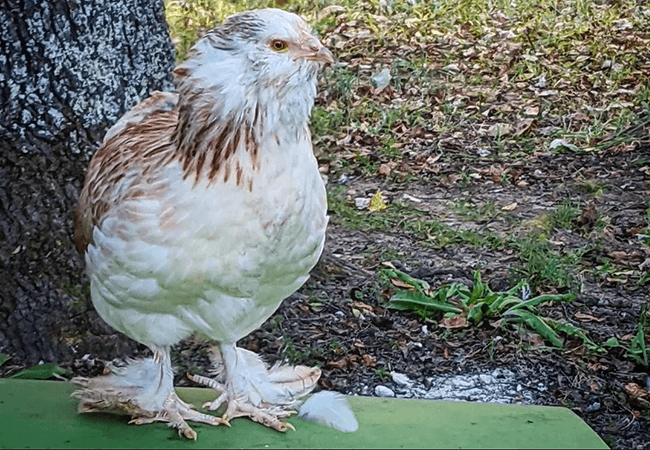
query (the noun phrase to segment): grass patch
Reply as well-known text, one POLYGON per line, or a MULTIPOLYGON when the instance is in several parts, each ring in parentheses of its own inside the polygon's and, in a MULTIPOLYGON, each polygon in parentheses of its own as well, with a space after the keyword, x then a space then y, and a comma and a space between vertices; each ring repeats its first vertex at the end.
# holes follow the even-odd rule
MULTIPOLYGON (((218 24, 229 14, 255 8, 278 7, 303 15, 338 57, 339 63, 325 70, 320 89, 323 94, 314 111, 314 136, 330 135, 338 142, 351 135, 360 137, 342 147, 343 152, 373 153, 375 144, 367 148, 363 137, 394 138, 398 145, 426 146, 432 138, 455 138, 462 149, 485 148, 502 155, 528 153, 546 147, 553 138, 563 138, 583 152, 630 143, 634 137, 621 132, 642 121, 650 98, 650 74, 644 68, 648 61, 643 33, 650 31, 647 16, 650 7, 628 0, 608 4, 583 0, 564 1, 534 0, 515 4, 507 0, 498 0, 488 3, 477 0, 422 2, 405 2, 306 0, 224 2, 219 0, 167 0, 166 13, 179 62, 202 33, 218 24), (370 77, 387 67, 392 75, 388 88, 376 93, 370 77), (615 137, 601 143, 607 136, 615 137)), ((343 172, 356 162, 354 158, 342 158, 330 169, 343 172)), ((390 155, 376 155, 379 160, 398 156, 390 155)))
POLYGON ((586 246, 566 252, 562 252, 555 250, 544 234, 540 232, 533 232, 524 237, 513 241, 512 245, 516 248, 518 257, 522 264, 518 266, 511 267, 510 276, 513 281, 528 280, 534 287, 547 286, 576 289, 578 285, 576 270, 582 259, 582 255, 588 251, 590 247, 586 246))
MULTIPOLYGON (((569 251, 558 251, 548 239, 544 231, 534 228, 520 236, 515 233, 506 236, 487 230, 464 229, 460 227, 447 225, 435 219, 431 219, 427 213, 418 209, 406 202, 394 201, 382 212, 361 211, 349 200, 343 196, 343 188, 331 190, 328 200, 333 223, 337 223, 356 230, 370 232, 388 232, 407 233, 420 239, 421 245, 440 247, 467 245, 471 247, 510 251, 518 257, 521 264, 510 266, 510 278, 515 283, 526 279, 534 289, 542 287, 568 288, 575 289, 579 287, 577 273, 582 257, 592 246, 585 246, 569 251)), ((557 209, 551 223, 558 225, 572 222, 576 216, 572 206, 562 205, 557 209)), ((473 208, 466 206, 457 207, 461 212, 466 211, 475 219, 491 216, 496 210, 488 204, 478 212, 473 208)))

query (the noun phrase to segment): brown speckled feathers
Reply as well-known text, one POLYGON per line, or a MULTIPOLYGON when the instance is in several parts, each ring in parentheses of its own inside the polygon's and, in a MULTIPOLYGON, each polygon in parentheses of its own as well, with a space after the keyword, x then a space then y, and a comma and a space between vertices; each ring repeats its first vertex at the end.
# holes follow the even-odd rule
POLYGON ((92 239, 92 229, 113 205, 130 198, 157 194, 152 187, 156 182, 161 167, 177 161, 182 165, 184 178, 192 177, 196 183, 203 176, 211 183, 220 175, 225 183, 233 176, 237 185, 245 186, 249 191, 253 189, 253 176, 246 176, 247 171, 240 160, 233 157, 238 148, 243 148, 249 156, 247 165, 255 172, 258 168, 258 138, 253 130, 259 126, 262 119, 257 109, 250 114, 252 121, 232 117, 225 121, 214 118, 209 107, 195 107, 194 102, 199 103, 200 95, 182 83, 187 71, 175 73, 181 87, 181 101, 177 94, 157 92, 134 108, 111 129, 90 164, 78 206, 74 214, 74 241, 78 252, 83 253, 92 239))

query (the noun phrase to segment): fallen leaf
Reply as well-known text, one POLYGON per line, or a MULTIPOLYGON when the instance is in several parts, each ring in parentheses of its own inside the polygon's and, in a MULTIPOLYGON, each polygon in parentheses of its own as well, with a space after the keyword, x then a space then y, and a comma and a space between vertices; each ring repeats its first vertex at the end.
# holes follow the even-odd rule
POLYGON ((374 212, 380 212, 386 209, 388 207, 384 202, 383 197, 379 188, 370 200, 369 207, 369 211, 374 212))
POLYGON ((453 317, 448 318, 444 318, 439 322, 439 326, 444 328, 451 329, 456 329, 468 327, 468 323, 466 317, 461 315, 458 315, 453 317))
POLYGON ((359 301, 354 301, 353 303, 352 301, 352 306, 356 307, 356 308, 370 312, 374 312, 374 308, 371 306, 363 302, 359 301))
POLYGON ((409 284, 398 279, 393 278, 392 280, 391 278, 391 283, 397 287, 412 290, 413 288, 413 286, 409 284))
POLYGON ((354 346, 358 348, 364 348, 366 347, 364 343, 358 339, 355 339, 353 343, 354 346))
POLYGON ((598 216, 594 202, 590 201, 585 207, 582 211, 581 216, 579 220, 580 225, 587 231, 591 230, 597 222, 598 216))
POLYGON ((603 318, 598 318, 591 315, 578 312, 573 316, 577 319, 584 322, 589 321, 602 322, 606 320, 603 318))
POLYGON ((621 19, 614 21, 615 28, 620 31, 632 29, 633 27, 632 23, 627 19, 621 19))
POLYGON ((598 370, 602 370, 607 369, 607 366, 604 365, 597 362, 593 363, 588 363, 587 366, 588 369, 594 371, 598 370))
POLYGON ((368 354, 363 354, 362 357, 362 364, 368 367, 375 367, 376 365, 376 358, 368 354))
POLYGON ((346 10, 343 6, 335 5, 331 5, 324 8, 323 9, 320 14, 320 18, 324 18, 329 16, 329 15, 341 13, 345 12, 346 10))
POLYGON ((348 366, 348 362, 347 358, 343 358, 337 361, 328 361, 327 364, 328 367, 338 368, 340 369, 344 368, 348 366))
POLYGON ((405 200, 409 200, 415 203, 421 203, 422 201, 421 199, 414 197, 406 193, 404 193, 402 198, 405 200))
POLYGON ((521 333, 520 335, 523 340, 530 343, 535 348, 537 348, 544 347, 546 344, 543 338, 539 335, 535 333, 521 333))
POLYGON ((516 125, 516 129, 514 135, 516 136, 520 136, 530 130, 532 126, 535 121, 534 119, 524 119, 519 121, 518 121, 516 125))
POLYGON ((524 114, 530 116, 536 116, 538 115, 540 110, 539 106, 529 106, 525 108, 524 109, 524 114))
POLYGON ((512 128, 511 124, 503 123, 498 123, 490 126, 487 131, 487 134, 492 137, 499 137, 507 135, 511 132, 512 128))
POLYGON ((632 405, 646 408, 650 408, 650 392, 644 388, 635 383, 627 383, 623 388, 624 392, 629 396, 630 402, 632 405))
POLYGON ((388 177, 396 166, 397 164, 396 162, 392 161, 390 162, 381 164, 376 172, 380 175, 385 176, 383 177, 388 177))
POLYGON ((516 209, 518 205, 517 204, 516 202, 515 202, 501 208, 504 211, 512 211, 516 209))

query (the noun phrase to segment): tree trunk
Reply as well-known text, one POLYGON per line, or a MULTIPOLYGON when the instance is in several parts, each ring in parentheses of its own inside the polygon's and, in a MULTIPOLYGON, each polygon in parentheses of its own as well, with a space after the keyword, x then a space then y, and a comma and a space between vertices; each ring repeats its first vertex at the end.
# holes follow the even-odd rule
POLYGON ((134 344, 110 329, 98 317, 89 303, 87 283, 82 274, 84 263, 72 245, 72 215, 90 156, 100 143, 106 130, 126 111, 154 90, 170 90, 174 57, 161 0, 0 0, 0 352, 11 355, 17 363, 33 364, 40 361, 59 362, 104 348, 104 355, 130 353, 134 344))

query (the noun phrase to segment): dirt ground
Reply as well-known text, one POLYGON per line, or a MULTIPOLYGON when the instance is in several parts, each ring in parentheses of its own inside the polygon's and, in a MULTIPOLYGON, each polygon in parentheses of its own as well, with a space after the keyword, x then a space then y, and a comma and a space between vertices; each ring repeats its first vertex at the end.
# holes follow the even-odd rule
MULTIPOLYGON (((648 403, 625 393, 631 382, 647 388, 649 368, 636 364, 615 350, 603 356, 588 355, 578 342, 567 342, 563 351, 549 351, 528 336, 487 324, 452 332, 429 322, 427 335, 422 334, 422 320, 415 314, 386 309, 385 293, 378 288, 375 273, 382 260, 391 261, 396 267, 436 287, 453 282, 472 283, 474 269, 478 267, 494 291, 508 288, 508 269, 518 261, 505 252, 459 245, 438 248, 403 233, 349 231, 333 218, 323 259, 306 287, 283 304, 279 312, 262 329, 243 341, 243 345, 267 355, 269 360, 287 357, 320 363, 324 370, 320 385, 349 393, 360 392, 361 387, 385 383, 380 368, 408 374, 413 379, 426 383, 426 377, 508 367, 533 386, 538 379, 548 384, 548 390, 539 393, 536 404, 568 406, 588 423, 608 444, 616 448, 650 448, 648 403), (385 256, 389 247, 396 257, 385 256), (286 343, 291 343, 290 355, 286 343)), ((612 337, 624 340, 634 333, 641 308, 648 303, 648 284, 636 287, 612 275, 594 273, 593 269, 606 254, 633 269, 649 259, 649 248, 641 244, 636 234, 644 227, 648 182, 636 161, 649 155, 650 148, 640 148, 626 153, 538 155, 521 164, 519 179, 528 182, 526 187, 496 185, 488 179, 466 185, 412 184, 391 185, 380 180, 349 179, 345 189, 373 193, 379 187, 390 198, 401 198, 405 193, 422 201, 417 207, 438 215, 450 200, 468 196, 479 202, 491 201, 506 205, 516 200, 519 208, 511 214, 530 219, 556 204, 559 198, 582 199, 585 194, 579 181, 587 177, 601 184, 604 192, 595 205, 600 214, 611 218, 606 237, 583 256, 579 269, 580 290, 575 301, 547 307, 547 316, 567 318, 587 330, 593 341, 601 343, 612 337)), ((577 226, 572 230, 555 230, 549 240, 559 247, 581 247, 591 237, 577 226)), ((505 219, 481 225, 507 233, 505 219)), ((457 172, 452 157, 446 168, 451 173, 457 172)))

